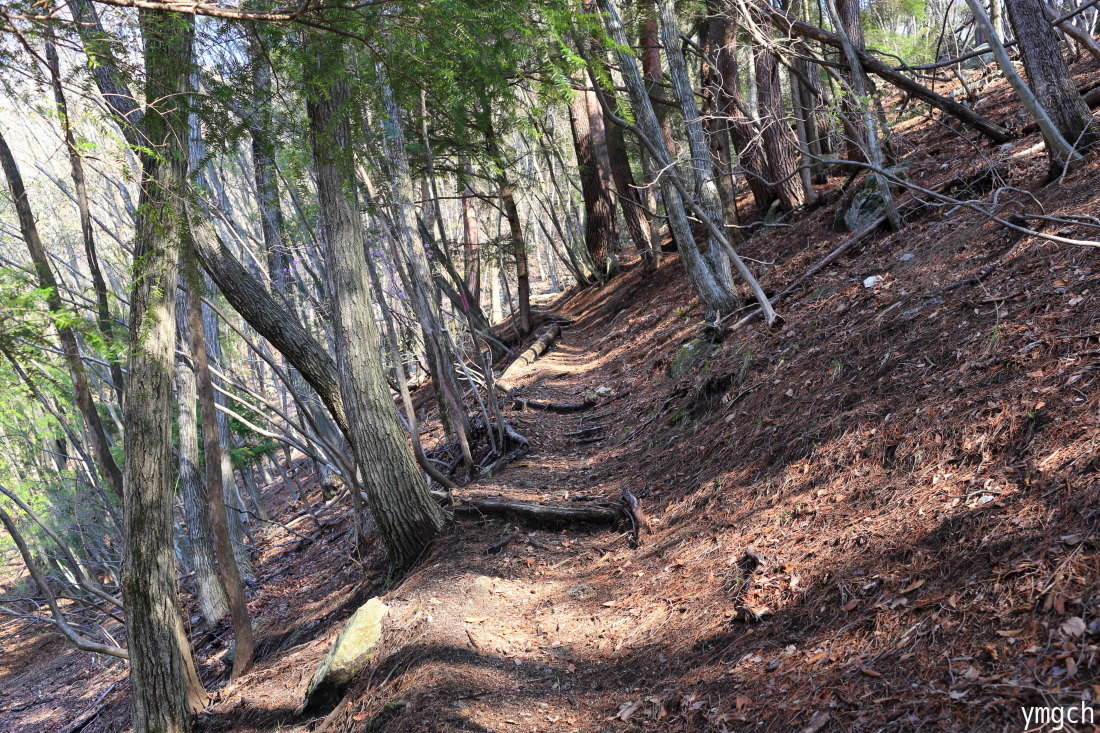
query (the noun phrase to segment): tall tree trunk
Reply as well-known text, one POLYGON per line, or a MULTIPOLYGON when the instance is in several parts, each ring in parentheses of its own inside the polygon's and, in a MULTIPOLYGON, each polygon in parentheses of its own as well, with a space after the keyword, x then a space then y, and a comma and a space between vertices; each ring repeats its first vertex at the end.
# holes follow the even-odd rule
MULTIPOLYGON (((704 56, 700 63, 700 78, 702 86, 703 122, 713 167, 726 221, 734 225, 739 224, 736 188, 732 171, 734 163, 728 122, 723 110, 722 82, 717 63, 722 52, 723 38, 723 18, 710 8, 717 3, 713 0, 708 6, 708 18, 701 33, 704 56)), ((740 230, 733 229, 730 235, 738 240, 742 239, 740 230)))
MULTIPOLYGON (((688 199, 689 193, 671 159, 671 155, 664 145, 658 122, 635 59, 629 48, 621 20, 612 0, 599 0, 609 35, 618 46, 615 55, 619 62, 630 97, 637 125, 631 127, 662 169, 662 191, 672 231, 691 281, 707 309, 720 312, 732 310, 738 301, 726 285, 718 283, 709 265, 698 252, 686 213, 686 205, 690 205, 694 213, 703 220, 709 236, 722 237, 720 241, 759 301, 769 324, 775 321, 776 315, 755 278, 708 216, 704 207, 688 199)), ((627 124, 620 119, 618 124, 627 124)))
MULTIPOLYGON (((74 397, 89 435, 96 460, 110 488, 121 499, 123 490, 123 475, 115 461, 94 401, 75 333, 63 318, 55 322, 65 359, 73 385, 74 397)), ((66 309, 61 297, 58 283, 39 235, 30 202, 16 161, 5 139, 0 134, 0 160, 17 213, 21 233, 33 263, 40 286, 45 292, 47 303, 52 311, 60 316, 66 309)))
POLYGON ((392 572, 399 573, 411 566, 444 524, 443 512, 428 492, 400 428, 382 369, 370 296, 353 168, 348 163, 346 151, 352 150, 348 115, 349 97, 345 82, 333 75, 333 69, 343 69, 341 41, 311 32, 306 43, 319 64, 324 59, 324 68, 317 68, 317 95, 307 101, 324 239, 324 257, 330 284, 341 392, 347 409, 353 449, 362 474, 369 504, 387 551, 392 572))
POLYGON ((1057 130, 1073 146, 1078 148, 1096 141, 1097 134, 1090 110, 1078 92, 1067 65, 1061 54, 1058 37, 1045 15, 1042 0, 1004 0, 1021 54, 1030 87, 1040 104, 1046 111, 1057 130))
MULTIPOLYGON (((474 302, 468 305, 480 310, 481 304, 481 263, 479 247, 479 229, 477 213, 477 200, 473 190, 471 181, 469 177, 464 182, 460 182, 460 192, 462 203, 463 229, 463 270, 468 289, 474 302)), ((472 177, 472 170, 468 162, 465 167, 467 175, 472 177)))
MULTIPOLYGON (((691 160, 692 177, 695 201, 702 209, 706 217, 721 231, 726 231, 722 203, 715 177, 710 154, 701 117, 687 71, 686 61, 680 49, 679 32, 673 0, 660 0, 658 6, 661 37, 666 50, 670 77, 676 98, 682 111, 691 160)), ((738 297, 733 282, 730 258, 720 242, 709 231, 706 238, 707 248, 704 257, 717 286, 727 293, 727 298, 732 302, 738 297)))
POLYGON ((761 135, 770 183, 774 186, 781 208, 787 212, 805 204, 805 195, 797 175, 799 158, 796 141, 788 123, 784 109, 779 77, 778 61, 774 52, 759 44, 754 47, 754 56, 760 114, 761 135))
POLYGON ((416 220, 411 174, 406 154, 403 121, 383 66, 379 64, 376 68, 387 118, 384 125, 384 147, 392 184, 391 199, 396 240, 400 243, 401 252, 395 252, 395 264, 406 282, 414 312, 420 325, 428 366, 445 430, 459 442, 467 472, 471 477, 475 468, 468 440, 471 425, 462 403, 461 392, 454 367, 457 358, 451 351, 443 335, 442 316, 425 250, 425 242, 416 236, 413 229, 416 220))
POLYGON ((530 287, 527 249, 521 222, 514 195, 514 188, 510 180, 505 175, 500 178, 499 193, 509 227, 511 243, 509 247, 516 267, 518 312, 519 319, 518 328, 521 336, 530 333, 532 326, 530 298, 530 287))
POLYGON ((138 11, 144 42, 147 110, 143 118, 142 181, 135 236, 134 277, 129 321, 131 350, 125 416, 124 522, 126 537, 122 583, 131 666, 132 724, 136 733, 188 731, 189 712, 205 705, 206 695, 197 678, 177 605, 172 514, 174 499, 171 465, 172 434, 170 421, 175 338, 175 297, 181 236, 185 215, 181 204, 187 176, 187 117, 180 100, 188 97, 193 19, 179 14, 142 10, 138 11))
MULTIPOLYGON (((665 145, 672 157, 676 157, 677 149, 669 109, 663 104, 664 98, 660 91, 664 76, 660 57, 661 47, 657 9, 655 0, 640 0, 638 7, 641 24, 639 35, 642 52, 642 71, 648 93, 657 116, 665 145)), ((666 49, 667 54, 672 49, 666 49)))
POLYGON ((228 603, 222 581, 218 574, 206 491, 198 464, 199 456, 197 405, 197 393, 194 365, 191 355, 186 291, 178 290, 176 312, 179 334, 178 345, 181 353, 177 359, 175 378, 178 408, 178 441, 180 490, 195 581, 196 595, 202 615, 211 627, 228 613, 228 603))
POLYGON ((235 651, 230 681, 234 681, 252 666, 254 650, 253 635, 244 592, 244 588, 230 536, 223 490, 223 457, 227 454, 229 446, 223 440, 218 427, 218 414, 207 352, 201 298, 192 286, 188 291, 188 323, 192 358, 194 363, 202 421, 202 433, 205 461, 208 509, 219 571, 228 603, 235 643, 235 651))
MULTIPOLYGON (((78 205, 80 224, 85 253, 96 299, 97 325, 102 336, 109 343, 124 338, 111 316, 107 296, 107 286, 99 264, 83 167, 83 161, 74 136, 62 83, 58 55, 53 41, 46 44, 46 52, 53 90, 63 130, 70 163, 71 176, 74 184, 74 196, 78 205)), ((108 358, 112 384, 119 406, 124 402, 124 378, 120 358, 112 353, 108 358)))
MULTIPOLYGON (((227 448, 231 445, 231 435, 228 415, 219 408, 216 415, 220 444, 227 447, 220 454, 223 502, 228 509, 226 520, 231 539, 231 547, 237 562, 239 573, 248 583, 254 583, 255 575, 246 538, 247 530, 245 523, 244 505, 235 479, 231 456, 227 448)), ((218 332, 218 317, 211 308, 203 304, 201 308, 207 357, 210 364, 224 373, 228 371, 224 363, 222 347, 218 332)), ((228 407, 228 397, 217 391, 214 395, 216 405, 228 407)), ((209 290, 213 291, 213 285, 209 280, 203 279, 209 290)), ((223 383, 219 385, 224 389, 230 386, 223 383)))
MULTIPOLYGON (((727 118, 729 136, 734 150, 758 209, 763 213, 777 196, 775 188, 767 183, 768 172, 760 142, 760 135, 748 113, 749 107, 741 95, 737 59, 737 23, 732 17, 718 15, 718 7, 713 7, 713 17, 711 21, 712 45, 714 50, 712 63, 721 84, 719 97, 721 114, 727 118)), ((749 77, 754 78, 753 69, 748 69, 749 77)), ((710 0, 716 6, 718 0, 710 0)))
POLYGON ((613 251, 616 237, 615 226, 615 209, 612 193, 614 189, 606 159, 607 149, 603 125, 603 116, 594 92, 586 87, 575 92, 569 110, 569 115, 580 176, 585 215, 585 242, 587 251, 600 282, 605 281, 614 271, 613 251))
MULTIPOLYGON (((868 162, 867 151, 867 132, 863 123, 863 108, 865 101, 852 94, 843 94, 841 101, 841 109, 847 160, 859 162, 868 162)), ((862 52, 865 47, 859 0, 836 0, 836 7, 839 23, 836 32, 838 36, 846 35, 853 48, 862 52)), ((862 67, 855 73, 849 63, 844 63, 839 70, 840 75, 850 89, 857 89, 860 85, 855 76, 863 74, 862 67)))

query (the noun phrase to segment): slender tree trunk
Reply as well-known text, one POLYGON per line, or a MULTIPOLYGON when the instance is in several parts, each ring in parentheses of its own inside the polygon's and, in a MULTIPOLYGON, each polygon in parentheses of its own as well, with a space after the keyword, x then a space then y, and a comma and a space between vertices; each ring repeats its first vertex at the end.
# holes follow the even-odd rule
MULTIPOLYGON (((717 62, 722 52, 724 18, 710 8, 718 3, 712 0, 708 5, 708 18, 701 34, 705 57, 700 63, 700 77, 702 85, 703 122, 717 184, 722 203, 725 221, 735 225, 740 223, 735 182, 732 172, 734 163, 728 121, 723 109, 722 82, 717 62)), ((731 237, 738 241, 742 239, 740 230, 731 229, 731 237)))
MULTIPOLYGON (((638 4, 639 16, 641 20, 640 34, 640 43, 642 50, 642 71, 648 93, 657 116, 665 145, 671 157, 675 158, 677 151, 669 109, 663 104, 664 96, 660 93, 664 75, 660 58, 661 47, 657 9, 655 0, 641 0, 638 4)), ((666 48, 666 54, 672 50, 666 48)))
POLYGON ((518 209, 515 201, 513 185, 507 177, 501 177, 499 190, 501 201, 509 227, 511 243, 509 247, 516 266, 518 310, 519 321, 518 330, 521 336, 530 333, 532 327, 530 297, 530 287, 527 249, 518 209))
MULTIPOLYGON (((845 133, 846 157, 849 161, 868 162, 866 151, 868 143, 867 132, 863 123, 863 108, 867 102, 848 93, 841 97, 841 111, 845 133)), ((859 0, 837 0, 835 4, 839 21, 836 31, 838 36, 846 35, 853 48, 862 52, 865 46, 861 22, 861 14, 859 0)), ((838 72, 845 81, 849 89, 853 90, 867 86, 855 77, 863 74, 861 66, 854 72, 850 63, 844 63, 838 72)))
MULTIPOLYGON (((759 133, 748 113, 749 107, 741 96, 737 59, 737 25, 733 18, 718 16, 714 7, 715 16, 711 21, 712 44, 714 49, 713 66, 721 82, 719 101, 721 113, 727 118, 728 130, 732 145, 758 209, 763 213, 778 196, 775 188, 767 183, 768 171, 761 146, 759 133)), ((749 69, 749 76, 754 79, 753 70, 749 69)))
POLYGON ((324 226, 324 255, 330 286, 341 390, 348 413, 353 448, 363 477, 369 504, 387 551, 392 572, 399 573, 411 566, 445 523, 442 511, 428 492, 402 434, 382 370, 367 277, 361 225, 355 191, 354 169, 348 164, 346 151, 351 150, 348 110, 349 97, 346 84, 332 73, 342 67, 343 48, 340 41, 311 32, 307 45, 316 60, 325 59, 325 69, 318 69, 318 88, 324 91, 307 102, 322 222, 324 226))
MULTIPOLYGON (((110 487, 117 497, 122 498, 123 476, 114 458, 94 401, 75 332, 61 320, 56 325, 64 356, 72 380, 74 397, 89 435, 96 460, 110 487)), ((66 310, 60 294, 59 284, 50 265, 48 257, 39 235, 36 223, 17 163, 5 139, 0 134, 0 160, 16 210, 22 236, 27 247, 41 287, 45 291, 47 303, 53 312, 60 315, 66 310)))
POLYGON ((179 14, 140 10, 139 17, 144 40, 147 110, 143 118, 142 181, 135 236, 134 277, 129 321, 131 350, 125 416, 124 522, 126 537, 122 584, 131 665, 132 723, 135 733, 188 731, 190 712, 205 705, 206 693, 199 684, 177 606, 172 515, 174 500, 171 465, 172 434, 170 421, 175 338, 175 302, 181 234, 185 215, 181 204, 187 173, 187 115, 179 101, 189 95, 188 72, 194 19, 179 14))
MULTIPOLYGON (((468 290, 471 294, 474 302, 469 306, 480 310, 481 304, 481 290, 480 286, 481 274, 481 263, 479 247, 479 230, 477 212, 477 202, 470 179, 460 184, 462 203, 463 227, 463 251, 464 255, 463 268, 468 290)), ((468 174, 473 172, 468 162, 465 167, 468 174)))
MULTIPOLYGON (((711 157, 700 113, 689 78, 685 59, 680 49, 679 32, 673 0, 660 0, 658 4, 661 37, 666 50, 670 77, 676 98, 682 111, 691 160, 692 178, 696 203, 702 208, 705 216, 721 231, 726 231, 722 203, 711 162, 711 157)), ((716 285, 726 293, 726 299, 733 303, 738 298, 733 283, 730 259, 720 242, 709 231, 706 237, 707 248, 704 257, 716 285)))
POLYGON ((228 452, 228 445, 223 443, 218 426, 218 416, 206 345, 201 298, 192 286, 188 291, 188 322, 192 358, 194 363, 202 421, 202 432, 205 461, 208 509, 219 571, 229 608, 235 643, 235 652, 231 674, 231 682, 250 669, 253 663, 254 644, 243 584, 230 537, 223 491, 223 456, 228 452))
MULTIPOLYGON (((74 195, 78 205, 81 231, 86 257, 96 299, 97 325, 102 336, 110 343, 123 338, 111 317, 107 295, 107 286, 100 268, 94 235, 81 155, 76 143, 61 80, 59 61, 55 45, 50 41, 45 47, 54 95, 61 121, 70 162, 71 175, 74 186, 74 195)), ((115 354, 108 357, 112 384, 119 406, 124 402, 124 378, 120 360, 115 354)))
MULTIPOLYGON (((220 445, 227 447, 220 454, 223 502, 228 509, 226 520, 231 539, 231 547, 237 562, 239 573, 248 583, 255 583, 255 574, 246 540, 247 528, 244 522, 243 503, 235 480, 231 457, 228 448, 232 443, 228 415, 218 408, 216 415, 220 445)), ((220 338, 218 334, 218 318, 211 308, 203 304, 201 308, 207 357, 210 364, 224 373, 226 372, 220 338)), ((227 407, 227 398, 221 392, 214 392, 215 405, 227 407)), ((209 290, 214 290, 211 282, 203 279, 209 290)), ((223 383, 222 388, 229 387, 223 383)))
POLYGON ((176 308, 180 353, 176 365, 176 395, 178 406, 178 441, 180 490, 195 581, 196 595, 202 615, 211 627, 228 613, 228 604, 217 566, 206 491, 198 464, 199 453, 197 407, 197 392, 194 367, 190 352, 190 331, 188 325, 187 294, 182 290, 178 290, 176 308))

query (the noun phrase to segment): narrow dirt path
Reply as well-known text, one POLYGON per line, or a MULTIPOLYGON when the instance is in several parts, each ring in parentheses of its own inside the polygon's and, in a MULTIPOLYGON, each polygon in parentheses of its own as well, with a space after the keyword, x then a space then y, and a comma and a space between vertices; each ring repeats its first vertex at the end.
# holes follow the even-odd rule
MULTIPOLYGON (((600 690, 631 673, 616 663, 624 649, 635 647, 655 619, 642 619, 618 603, 616 588, 598 569, 617 569, 623 580, 630 574, 616 554, 628 546, 625 533, 605 528, 518 528, 495 519, 460 523, 434 550, 422 569, 386 597, 390 606, 388 655, 361 691, 348 697, 346 715, 392 730, 601 730, 618 706, 600 690)), ((471 495, 560 504, 617 500, 622 487, 635 481, 631 466, 617 462, 616 438, 623 427, 638 423, 612 372, 608 347, 610 305, 599 298, 582 312, 567 313, 574 319, 551 350, 515 379, 521 396, 553 402, 577 402, 602 386, 613 392, 592 409, 567 415, 530 410, 508 412, 508 420, 532 442, 530 454, 462 491, 471 495)))

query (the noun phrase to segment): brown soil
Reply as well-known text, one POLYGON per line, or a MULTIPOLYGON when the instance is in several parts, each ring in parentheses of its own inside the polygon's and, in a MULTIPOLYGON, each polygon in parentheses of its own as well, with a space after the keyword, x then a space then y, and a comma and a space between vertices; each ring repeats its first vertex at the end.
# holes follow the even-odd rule
MULTIPOLYGON (((633 265, 606 287, 568 293, 549 307, 568 323, 560 342, 521 377, 523 396, 569 403, 604 385, 614 396, 581 413, 510 412, 509 420, 533 443, 530 454, 458 493, 559 503, 615 501, 625 488, 639 497, 653 529, 632 549, 625 528, 522 528, 497 554, 484 553, 510 530, 500 519, 456 523, 435 543, 416 571, 392 588, 383 588, 379 554, 360 567, 346 555, 347 517, 307 544, 277 528, 266 534, 258 564, 263 582, 250 599, 258 630, 258 666, 199 719, 198 730, 469 731, 1022 730, 1021 705, 1092 702, 1100 691, 1097 453, 1100 417, 1100 253, 1011 234, 966 209, 924 207, 900 234, 876 234, 822 273, 779 309, 787 324, 771 333, 757 323, 730 335, 688 375, 671 381, 665 369, 680 344, 701 334, 702 311, 673 256, 651 277, 633 265), (382 648, 342 704, 325 721, 295 716, 305 683, 346 617, 374 593, 391 606, 382 648)), ((1045 161, 1035 135, 999 149, 939 121, 915 120, 896 140, 911 179, 929 187, 958 178, 954 196, 978 198, 1003 185, 1001 213, 1095 213, 1100 202, 1096 159, 1044 189, 1045 161)), ((4 730, 58 730, 121 675, 46 638, 5 623, 0 724, 4 730)), ((747 243, 744 254, 777 265, 761 267, 766 287, 777 290, 821 259, 846 236, 832 231, 833 208, 827 205, 747 243)), ((88 731, 124 730, 128 700, 124 681, 88 731)), ((1004 89, 994 89, 980 109, 1002 123, 1021 123, 1004 89)), ((195 643, 212 684, 226 673, 213 657, 225 643, 207 634, 195 643)), ((1047 230, 1085 238, 1085 229, 1048 223, 1047 230)), ((1079 68, 1080 83, 1097 74, 1088 64, 1079 68)), ((294 511, 281 491, 282 517, 294 511)))

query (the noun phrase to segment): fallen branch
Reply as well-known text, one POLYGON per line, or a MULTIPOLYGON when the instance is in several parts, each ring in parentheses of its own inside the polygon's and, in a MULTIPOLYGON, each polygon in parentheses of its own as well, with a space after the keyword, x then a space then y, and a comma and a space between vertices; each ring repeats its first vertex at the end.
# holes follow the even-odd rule
POLYGON ((560 324, 554 322, 533 344, 510 364, 501 374, 496 383, 506 390, 511 389, 508 383, 510 379, 514 378, 523 369, 536 361, 552 344, 560 336, 561 330, 560 324))

